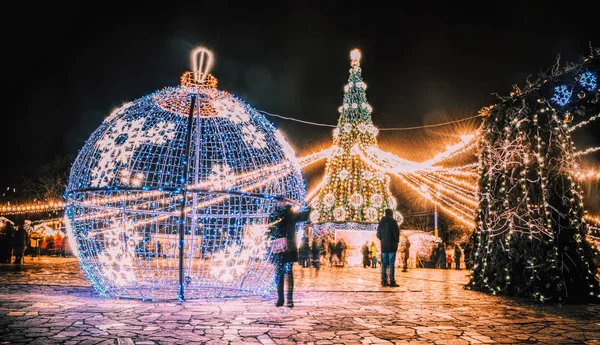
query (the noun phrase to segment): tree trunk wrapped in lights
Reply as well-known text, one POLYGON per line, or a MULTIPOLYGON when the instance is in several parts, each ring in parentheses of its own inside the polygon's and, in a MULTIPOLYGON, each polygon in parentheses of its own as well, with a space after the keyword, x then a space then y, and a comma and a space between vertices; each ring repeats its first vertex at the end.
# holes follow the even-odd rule
POLYGON ((578 160, 570 134, 571 122, 574 118, 587 119, 600 113, 598 82, 600 67, 600 53, 596 49, 583 63, 562 69, 555 67, 550 76, 541 76, 538 82, 529 85, 523 90, 517 89, 494 106, 481 110, 487 118, 483 125, 480 146, 479 208, 477 214, 477 227, 471 238, 474 248, 472 255, 472 276, 467 288, 504 295, 532 297, 537 300, 564 303, 600 302, 600 291, 597 269, 593 261, 594 250, 586 240, 587 226, 585 222, 582 190, 574 175, 578 169, 578 160))
MULTIPOLYGON (((351 53, 351 64, 350 75, 345 90, 342 106, 338 109, 341 115, 336 128, 333 133, 333 146, 326 164, 325 172, 319 193, 311 203, 313 210, 311 214, 311 220, 315 225, 312 229, 316 231, 337 230, 374 230, 378 221, 383 215, 385 208, 395 209, 396 203, 389 189, 390 177, 381 170, 377 170, 365 162, 363 156, 366 148, 377 148, 376 136, 379 130, 373 125, 371 115, 372 109, 366 98, 366 85, 363 81, 361 74, 360 61, 360 51, 354 49, 351 53)), ((401 222, 401 214, 396 211, 395 218, 401 222)))

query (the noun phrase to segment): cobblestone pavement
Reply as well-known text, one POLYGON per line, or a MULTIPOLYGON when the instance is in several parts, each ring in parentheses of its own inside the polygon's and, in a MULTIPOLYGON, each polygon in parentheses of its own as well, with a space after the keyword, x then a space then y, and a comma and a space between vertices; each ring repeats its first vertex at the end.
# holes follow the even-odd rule
POLYGON ((275 307, 275 293, 265 297, 233 298, 228 299, 157 302, 117 299, 105 299, 98 297, 80 272, 75 258, 44 258, 37 259, 27 258, 21 269, 9 264, 0 264, 0 344, 286 344, 506 344, 600 344, 600 305, 540 305, 521 300, 508 299, 463 289, 468 279, 466 270, 413 269, 406 273, 396 270, 399 288, 379 287, 379 269, 356 267, 334 268, 324 267, 320 269, 295 267, 295 308, 275 307))

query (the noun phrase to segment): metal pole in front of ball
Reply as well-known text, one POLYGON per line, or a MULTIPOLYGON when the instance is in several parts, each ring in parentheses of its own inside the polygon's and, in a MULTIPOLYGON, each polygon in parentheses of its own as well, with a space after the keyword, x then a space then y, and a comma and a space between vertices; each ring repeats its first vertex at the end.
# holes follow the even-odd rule
POLYGON ((178 296, 180 300, 185 300, 184 287, 184 246, 185 224, 185 213, 187 197, 187 191, 190 152, 191 144, 191 135, 194 113, 194 109, 196 101, 196 96, 192 95, 190 103, 191 103, 188 118, 185 148, 185 155, 183 165, 183 180, 182 195, 183 197, 179 223, 179 287, 178 296))

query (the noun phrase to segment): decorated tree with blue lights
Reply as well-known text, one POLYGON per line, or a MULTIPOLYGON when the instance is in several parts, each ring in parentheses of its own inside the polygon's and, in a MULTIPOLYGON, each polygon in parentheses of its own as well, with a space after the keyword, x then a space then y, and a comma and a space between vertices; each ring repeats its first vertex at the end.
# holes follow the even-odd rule
POLYGON ((556 65, 548 75, 541 75, 538 80, 522 89, 517 88, 493 106, 482 109, 482 115, 486 117, 482 127, 479 155, 479 207, 477 211, 477 227, 471 238, 474 248, 472 255, 472 276, 467 288, 504 295, 529 297, 539 301, 565 303, 600 302, 600 291, 597 268, 594 264, 594 249, 587 240, 588 227, 584 218, 585 213, 582 190, 575 176, 580 166, 571 135, 574 119, 585 120, 600 113, 598 78, 600 70, 599 50, 592 50, 591 56, 579 64, 560 68, 556 65))
MULTIPOLYGON (((316 228, 322 227, 344 229, 360 228, 365 229, 374 229, 375 225, 382 216, 386 208, 396 209, 396 202, 389 189, 390 177, 384 171, 376 169, 365 162, 364 148, 377 147, 377 138, 378 130, 373 124, 371 115, 372 108, 367 101, 366 92, 367 86, 362 77, 360 64, 361 52, 356 49, 351 52, 351 67, 348 82, 344 87, 343 105, 338 108, 340 115, 337 126, 333 132, 333 144, 330 155, 327 161, 321 187, 319 193, 311 203, 313 210, 310 217, 316 228)), ((396 212, 396 217, 401 218, 400 212, 396 212)))

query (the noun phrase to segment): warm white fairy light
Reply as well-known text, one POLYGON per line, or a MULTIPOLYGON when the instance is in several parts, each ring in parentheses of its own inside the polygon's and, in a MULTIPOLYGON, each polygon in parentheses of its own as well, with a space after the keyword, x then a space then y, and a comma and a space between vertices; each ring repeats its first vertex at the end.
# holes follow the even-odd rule
POLYGON ((599 151, 600 151, 600 146, 598 147, 592 147, 582 151, 575 152, 573 155, 574 157, 578 157, 584 155, 592 153, 599 151))
POLYGON ((582 170, 573 172, 574 177, 579 180, 581 181, 588 180, 600 180, 600 170, 596 169, 590 169, 586 170, 582 170))
POLYGON ((4 205, 0 205, 0 215, 7 215, 16 214, 31 213, 61 211, 65 205, 65 201, 52 201, 48 202, 36 202, 20 204, 12 204, 8 203, 4 205))
POLYGON ((598 115, 591 116, 588 120, 582 121, 577 124, 573 126, 568 129, 567 133, 570 133, 577 129, 582 127, 600 118, 600 114, 596 114, 598 115))

